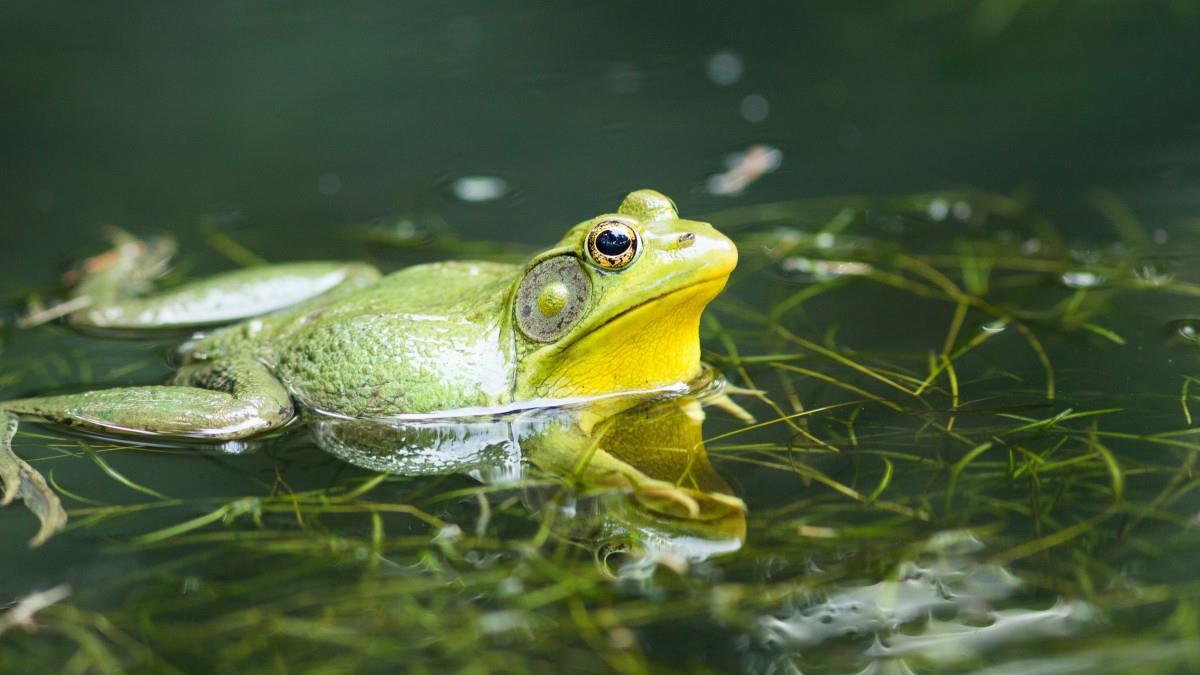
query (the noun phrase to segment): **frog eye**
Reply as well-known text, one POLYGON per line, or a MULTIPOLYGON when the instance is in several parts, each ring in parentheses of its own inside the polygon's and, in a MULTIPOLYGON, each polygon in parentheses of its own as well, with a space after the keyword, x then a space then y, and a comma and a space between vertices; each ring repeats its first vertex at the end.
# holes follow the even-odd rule
POLYGON ((637 232, 630 225, 618 220, 606 220, 596 225, 588 234, 586 244, 588 257, 598 266, 604 269, 619 270, 631 264, 636 256, 640 242, 637 232))
POLYGON ((576 325, 583 316, 591 290, 591 281, 581 262, 575 256, 565 255, 542 261, 532 267, 518 286, 514 310, 516 322, 520 332, 532 341, 546 343, 555 341, 576 325))

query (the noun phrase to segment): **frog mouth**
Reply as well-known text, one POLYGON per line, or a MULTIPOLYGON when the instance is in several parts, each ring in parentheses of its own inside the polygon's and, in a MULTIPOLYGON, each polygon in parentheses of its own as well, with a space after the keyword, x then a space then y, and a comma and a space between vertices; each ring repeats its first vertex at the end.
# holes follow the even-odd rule
MULTIPOLYGON (((717 287, 709 300, 716 296, 723 288, 728 278, 727 274, 702 279, 650 298, 628 308, 610 318, 600 325, 597 329, 618 320, 635 311, 700 287, 710 284, 717 287)), ((708 300, 702 304, 707 305, 708 300)))

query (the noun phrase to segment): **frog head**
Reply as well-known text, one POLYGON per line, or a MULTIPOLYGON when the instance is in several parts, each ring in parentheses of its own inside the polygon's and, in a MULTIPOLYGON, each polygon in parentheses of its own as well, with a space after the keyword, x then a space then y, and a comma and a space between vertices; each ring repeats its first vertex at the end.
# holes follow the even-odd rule
POLYGON ((514 394, 518 400, 598 395, 616 392, 653 389, 689 381, 700 373, 699 322, 704 307, 722 290, 738 259, 735 244, 707 223, 681 219, 672 200, 655 191, 641 190, 628 194, 615 213, 600 215, 572 227, 556 246, 531 259, 516 282, 509 302, 516 343, 517 369, 514 394))

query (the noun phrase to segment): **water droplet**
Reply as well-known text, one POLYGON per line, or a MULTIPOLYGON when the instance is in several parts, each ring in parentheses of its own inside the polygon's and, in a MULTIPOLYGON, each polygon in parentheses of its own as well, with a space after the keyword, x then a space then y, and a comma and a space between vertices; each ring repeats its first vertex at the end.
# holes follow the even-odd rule
POLYGON ((1168 233, 1165 229, 1159 228, 1154 230, 1152 237, 1153 242, 1157 244, 1165 244, 1168 240, 1168 233))
POLYGON ((505 195, 508 190, 507 182, 502 178, 490 176, 467 176, 456 180, 451 188, 458 199, 469 202, 481 202, 497 199, 505 195))
POLYGON ((972 207, 968 202, 962 201, 956 201, 952 208, 952 215, 959 220, 968 220, 972 213, 972 207))
POLYGON ((945 199, 939 198, 934 198, 928 205, 927 210, 929 217, 936 221, 942 221, 948 216, 950 209, 950 205, 945 199))
POLYGON ((710 80, 717 85, 726 86, 734 84, 741 78, 744 68, 743 62, 740 56, 733 51, 723 50, 714 54, 707 63, 707 73, 710 80))
POLYGON ((1084 289, 1097 287, 1101 285, 1106 281, 1105 277, 1097 273, 1085 270, 1067 271, 1061 275, 1061 280, 1064 285, 1071 288, 1080 289, 1084 289))
POLYGON ((769 104, 766 98, 758 94, 750 94, 743 99, 740 105, 740 115, 747 121, 753 123, 759 123, 764 121, 767 117, 769 113, 769 104))
POLYGON ((318 179, 317 186, 318 190, 322 195, 329 196, 336 195, 340 190, 342 186, 341 179, 336 173, 328 172, 321 175, 318 179))
POLYGON ((1031 255, 1040 251, 1042 247, 1042 242, 1036 238, 1032 238, 1022 242, 1021 249, 1022 253, 1026 255, 1031 255))
POLYGON ((1167 324, 1168 329, 1172 334, 1189 342, 1200 344, 1200 319, 1189 318, 1172 321, 1167 324))

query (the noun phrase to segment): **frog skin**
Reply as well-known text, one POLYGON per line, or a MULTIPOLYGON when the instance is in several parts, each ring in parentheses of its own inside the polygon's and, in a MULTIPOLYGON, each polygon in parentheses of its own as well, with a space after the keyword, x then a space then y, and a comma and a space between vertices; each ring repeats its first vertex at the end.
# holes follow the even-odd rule
POLYGON ((484 262, 442 262, 415 266, 381 277, 373 267, 355 263, 307 262, 243 269, 155 294, 145 294, 150 279, 163 268, 170 251, 163 245, 129 240, 84 265, 73 299, 81 305, 67 320, 79 328, 111 333, 215 329, 182 346, 183 365, 168 385, 128 387, 0 402, 0 414, 32 416, 50 422, 110 433, 166 435, 224 440, 246 438, 282 427, 304 409, 357 418, 505 405, 537 399, 561 399, 662 388, 687 382, 700 373, 698 326, 703 308, 722 290, 738 259, 734 244, 708 224, 679 218, 674 202, 653 190, 629 193, 615 213, 600 215, 576 225, 555 245, 521 266, 484 262))

